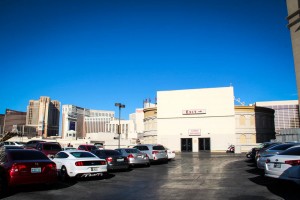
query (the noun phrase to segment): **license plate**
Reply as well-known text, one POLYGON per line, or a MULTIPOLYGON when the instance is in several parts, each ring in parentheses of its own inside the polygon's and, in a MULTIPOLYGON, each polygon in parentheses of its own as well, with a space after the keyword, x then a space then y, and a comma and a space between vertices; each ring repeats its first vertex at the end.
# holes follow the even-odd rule
POLYGON ((97 167, 93 167, 92 166, 91 171, 98 171, 100 169, 97 167))
POLYGON ((117 159, 117 162, 121 162, 124 161, 124 158, 120 159, 117 159))
POLYGON ((31 173, 41 173, 41 168, 31 168, 31 173))
POLYGON ((274 168, 281 168, 281 164, 279 163, 274 163, 274 168))

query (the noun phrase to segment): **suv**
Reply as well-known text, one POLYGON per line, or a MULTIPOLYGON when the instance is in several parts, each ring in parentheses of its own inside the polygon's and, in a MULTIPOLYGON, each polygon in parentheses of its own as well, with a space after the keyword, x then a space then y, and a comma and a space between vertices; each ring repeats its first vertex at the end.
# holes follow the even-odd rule
POLYGON ((53 156, 57 153, 61 151, 62 151, 61 145, 57 142, 41 142, 37 144, 36 148, 37 150, 43 152, 46 156, 50 157, 49 158, 53 156))
POLYGON ((149 158, 150 162, 158 161, 167 162, 168 162, 168 158, 167 151, 163 145, 155 144, 140 144, 133 147, 137 149, 138 149, 143 152, 147 154, 149 158))

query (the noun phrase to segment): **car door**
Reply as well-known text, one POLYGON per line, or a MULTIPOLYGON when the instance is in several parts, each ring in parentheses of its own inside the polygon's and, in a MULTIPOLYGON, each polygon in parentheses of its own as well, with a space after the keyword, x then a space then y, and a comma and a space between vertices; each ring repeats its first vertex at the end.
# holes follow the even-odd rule
POLYGON ((54 162, 56 163, 56 166, 58 170, 61 169, 62 166, 65 165, 66 165, 67 159, 69 157, 68 154, 67 154, 63 152, 60 152, 58 153, 54 156, 53 161, 54 162))

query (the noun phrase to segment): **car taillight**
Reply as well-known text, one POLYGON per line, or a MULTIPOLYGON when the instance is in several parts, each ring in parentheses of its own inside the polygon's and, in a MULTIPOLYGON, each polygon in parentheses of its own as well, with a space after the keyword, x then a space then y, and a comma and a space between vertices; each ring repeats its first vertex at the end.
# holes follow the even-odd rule
POLYGON ((300 165, 300 160, 288 160, 284 162, 286 163, 284 164, 288 164, 294 166, 300 165))
POLYGON ((56 170, 56 164, 54 163, 50 163, 46 165, 46 167, 52 170, 56 170))
POLYGON ((108 162, 112 162, 113 161, 112 157, 107 157, 109 158, 106 158, 107 163, 108 162))
POLYGON ((27 168, 25 164, 20 164, 14 163, 11 168, 10 171, 10 176, 11 176, 18 173, 19 172, 26 170, 26 168, 27 168))
POLYGON ((76 164, 74 165, 79 166, 83 166, 83 162, 81 161, 79 161, 74 163, 76 164))
POLYGON ((100 161, 100 165, 106 165, 107 164, 106 161, 100 161))
POLYGON ((156 151, 152 151, 152 154, 158 154, 160 152, 156 151))
POLYGON ((129 158, 133 158, 135 157, 131 154, 130 153, 127 157, 129 160, 129 158))

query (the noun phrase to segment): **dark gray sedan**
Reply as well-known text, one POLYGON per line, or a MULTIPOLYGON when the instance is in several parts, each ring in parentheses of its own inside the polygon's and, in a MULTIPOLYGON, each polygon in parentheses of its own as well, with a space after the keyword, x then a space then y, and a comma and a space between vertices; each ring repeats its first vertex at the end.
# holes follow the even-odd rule
POLYGON ((100 158, 105 159, 107 162, 107 170, 125 170, 129 168, 129 164, 128 160, 126 156, 122 156, 118 151, 114 150, 110 150, 106 149, 100 150, 99 149, 97 150, 90 151, 94 154, 100 158))
POLYGON ((150 163, 148 155, 135 148, 120 148, 115 150, 118 151, 122 155, 128 158, 128 159, 130 166, 139 165, 143 165, 150 166, 150 163))

